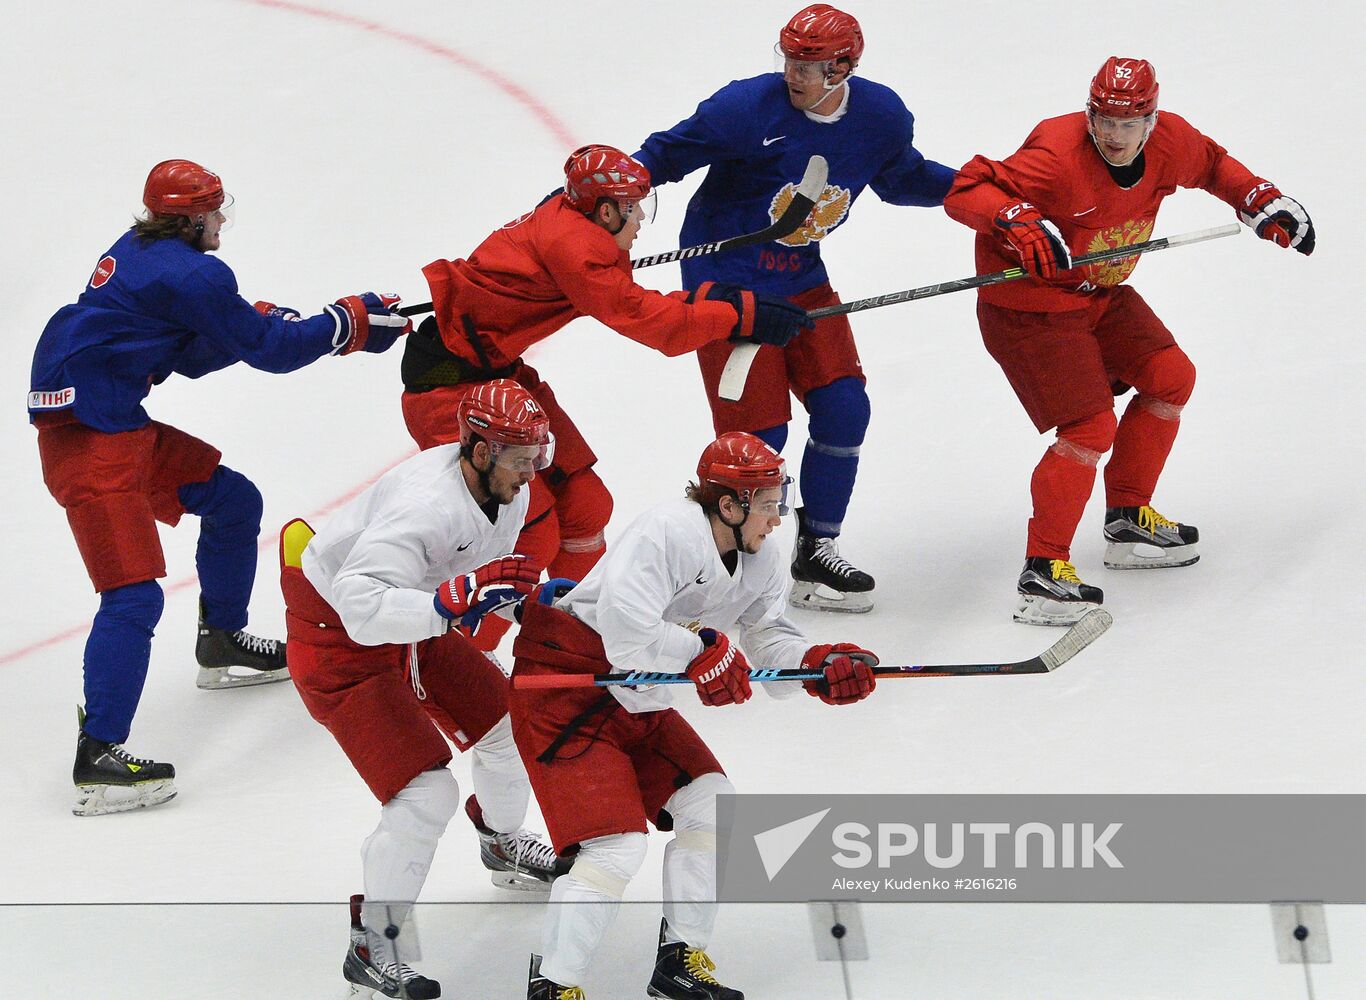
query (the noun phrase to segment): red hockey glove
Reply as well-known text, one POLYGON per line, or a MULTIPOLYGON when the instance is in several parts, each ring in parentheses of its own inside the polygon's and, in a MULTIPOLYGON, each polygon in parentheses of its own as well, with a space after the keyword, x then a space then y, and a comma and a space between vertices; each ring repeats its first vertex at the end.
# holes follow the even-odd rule
POLYGON ((285 320, 298 321, 302 318, 297 310, 287 307, 282 307, 268 301, 258 301, 253 304, 256 311, 267 317, 278 317, 285 320))
POLYGON ((696 686, 699 698, 703 704, 711 707, 742 703, 749 699, 752 693, 749 677, 749 667, 743 652, 731 643, 727 636, 714 630, 704 628, 698 633, 704 644, 704 650, 689 664, 686 673, 696 686))
POLYGON ((730 335, 730 340, 750 340, 758 343, 784 347, 802 331, 811 329, 814 324, 803 309, 784 298, 759 294, 732 284, 725 283, 703 282, 689 297, 690 302, 699 299, 726 301, 736 310, 738 321, 730 335))
POLYGON ((409 332, 412 327, 412 321, 397 312, 401 299, 397 294, 368 292, 361 295, 345 297, 323 308, 333 318, 336 324, 333 340, 335 354, 345 355, 358 351, 381 353, 393 346, 399 336, 409 332))
POLYGON ((1026 201, 1005 206, 998 212, 995 223, 1013 250, 1019 255, 1023 267, 1033 275, 1048 280, 1056 279, 1060 273, 1072 267, 1071 255, 1061 234, 1054 223, 1044 218, 1036 207, 1026 201))
POLYGON ((540 571, 524 555, 509 555, 492 561, 465 575, 453 578, 437 588, 434 600, 435 609, 455 627, 472 636, 476 633, 484 616, 506 606, 517 603, 531 593, 539 578, 540 571))
POLYGON ((1271 241, 1284 248, 1291 248, 1306 256, 1312 254, 1315 244, 1315 232, 1313 224, 1302 205, 1293 199, 1285 196, 1269 181, 1259 179, 1243 199, 1239 215, 1241 221, 1253 229, 1259 238, 1271 241))
POLYGON ((870 651, 849 643, 816 645, 810 648, 803 658, 803 667, 808 670, 823 669, 824 679, 803 681, 803 686, 808 694, 819 698, 827 704, 836 705, 852 704, 866 698, 875 689, 876 681, 872 668, 879 663, 878 657, 870 651))

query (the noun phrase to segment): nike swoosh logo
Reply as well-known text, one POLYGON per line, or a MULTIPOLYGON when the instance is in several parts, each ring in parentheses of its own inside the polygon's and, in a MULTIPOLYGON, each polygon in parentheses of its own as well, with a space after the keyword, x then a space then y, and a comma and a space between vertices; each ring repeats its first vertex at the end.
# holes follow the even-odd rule
POLYGON ((762 140, 762 145, 766 147, 787 137, 783 135, 771 139, 767 138, 762 140))
POLYGON ((706 582, 702 574, 699 574, 695 581, 699 585, 704 585, 706 582))
POLYGON ((1082 212, 1073 213, 1073 217, 1076 218, 1084 216, 1096 210, 1097 205, 1082 212))
POLYGON ((457 551, 464 551, 474 543, 472 541, 457 547, 457 551))

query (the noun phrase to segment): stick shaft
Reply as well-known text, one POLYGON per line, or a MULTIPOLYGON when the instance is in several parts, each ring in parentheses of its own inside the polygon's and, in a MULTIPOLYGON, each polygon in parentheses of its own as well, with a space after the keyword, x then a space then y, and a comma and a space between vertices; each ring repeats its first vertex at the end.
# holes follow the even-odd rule
MULTIPOLYGON (((1107 611, 1098 608, 1091 611, 1073 625, 1049 648, 1038 655, 1020 661, 971 664, 911 665, 880 665, 871 669, 878 678, 901 678, 999 676, 1048 673, 1056 669, 1092 643, 1109 628, 1113 620, 1107 611)), ((512 686, 519 689, 545 689, 694 683, 684 674, 667 672, 632 671, 622 673, 513 675, 512 686)), ((764 683, 823 679, 822 671, 765 668, 752 668, 749 675, 750 683, 764 683)))
MULTIPOLYGON (((958 291, 1015 281, 1026 276, 1024 268, 1016 267, 993 273, 952 280, 808 311, 809 318, 818 319, 927 298, 958 291)), ((1226 237, 1239 233, 1242 227, 1235 222, 1227 225, 1170 236, 1124 247, 1090 253, 1073 259, 1073 268, 1106 261, 1118 260, 1169 248, 1226 237)))

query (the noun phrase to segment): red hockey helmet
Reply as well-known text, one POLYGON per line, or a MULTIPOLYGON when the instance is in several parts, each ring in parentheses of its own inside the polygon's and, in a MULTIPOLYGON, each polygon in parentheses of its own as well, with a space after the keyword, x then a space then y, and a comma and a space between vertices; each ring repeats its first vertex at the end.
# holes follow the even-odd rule
POLYGON ((150 171, 144 187, 143 204, 154 215, 191 216, 219 210, 223 205, 225 200, 223 185, 219 176, 190 160, 174 159, 159 163, 150 171))
POLYGON ((733 490, 742 504, 747 508, 755 492, 764 489, 781 490, 778 514, 786 514, 786 487, 791 481, 786 474, 785 463, 778 453, 756 436, 742 432, 727 432, 708 445, 699 459, 697 470, 700 485, 733 490))
POLYGON ((613 146, 601 144, 591 144, 575 150, 567 159, 564 166, 566 199, 573 208, 586 214, 592 212, 601 198, 611 198, 619 204, 625 202, 635 203, 644 200, 651 190, 651 180, 648 170, 638 161, 613 146))
POLYGON ((530 462, 530 467, 536 470, 544 469, 553 462, 554 442, 547 413, 530 393, 518 383, 509 379, 497 379, 477 385, 460 399, 456 410, 461 444, 467 447, 472 445, 476 436, 488 442, 496 463, 514 466, 530 462))
POLYGON ((1157 110, 1159 88, 1152 65, 1145 60, 1111 56, 1102 66, 1091 82, 1087 108, 1090 112, 1112 118, 1124 119, 1146 117, 1157 110))
POLYGON ((856 66, 864 50, 864 40, 858 21, 851 15, 826 4, 813 4, 796 13, 780 32, 778 46, 783 55, 790 59, 802 61, 824 61, 847 58, 856 66))

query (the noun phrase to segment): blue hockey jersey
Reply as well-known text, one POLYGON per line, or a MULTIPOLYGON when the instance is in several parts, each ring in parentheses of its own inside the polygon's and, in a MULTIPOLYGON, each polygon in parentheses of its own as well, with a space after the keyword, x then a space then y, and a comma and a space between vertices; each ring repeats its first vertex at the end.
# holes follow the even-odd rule
POLYGON ((828 281, 818 242, 844 221, 855 199, 868 186, 884 201, 900 205, 939 207, 955 178, 955 170, 926 159, 913 145, 914 118, 894 91, 857 76, 850 78, 846 113, 834 123, 816 122, 791 105, 782 75, 773 73, 730 83, 700 105, 694 115, 669 130, 650 135, 636 156, 650 171, 654 185, 677 181, 702 166, 711 168, 688 207, 680 237, 683 248, 762 230, 774 222, 791 200, 811 155, 821 154, 829 163, 828 184, 807 225, 781 241, 682 260, 683 283, 691 290, 706 280, 731 282, 769 294, 791 296, 828 281))
POLYGON ((224 262, 173 237, 144 243, 130 228, 100 260, 78 302, 64 307, 49 320, 34 351, 29 400, 29 414, 69 408, 80 422, 103 432, 119 432, 139 428, 150 420, 141 403, 153 385, 176 373, 193 379, 241 361, 261 370, 280 373, 296 370, 333 351, 336 322, 326 313, 298 322, 263 316, 239 295, 235 276, 224 262))

